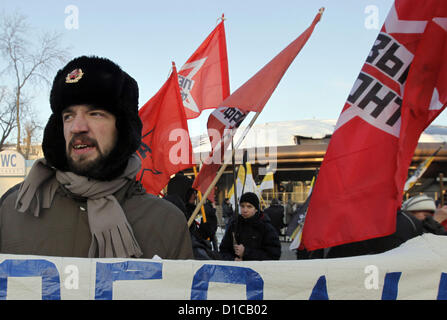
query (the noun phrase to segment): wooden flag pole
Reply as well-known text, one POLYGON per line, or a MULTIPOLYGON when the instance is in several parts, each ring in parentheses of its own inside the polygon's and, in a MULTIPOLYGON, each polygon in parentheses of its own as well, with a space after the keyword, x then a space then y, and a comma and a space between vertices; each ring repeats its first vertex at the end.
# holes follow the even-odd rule
MULTIPOLYGON (((236 173, 235 158, 235 154, 236 153, 232 152, 232 156, 233 186, 233 194, 235 206, 235 208, 233 216, 233 231, 232 233, 233 245, 237 244, 235 233, 236 235, 237 222, 239 213, 239 209, 237 193, 237 178, 236 173)), ((231 142, 232 150, 234 150, 234 137, 231 137, 231 142)))
MULTIPOLYGON (((206 216, 203 204, 201 207, 201 211, 203 219, 204 224, 205 223, 207 222, 206 220, 206 216)), ((195 164, 193 167, 195 178, 197 178, 197 170, 195 164)), ((200 191, 198 191, 199 202, 200 201, 202 200, 202 195, 200 191)))
MULTIPOLYGON (((188 221, 188 226, 192 226, 191 225, 197 215, 200 208, 203 204, 222 175, 228 164, 224 162, 213 180, 200 201, 197 205, 194 211, 188 221)), ((246 129, 244 131, 241 137, 235 147, 232 151, 232 155, 234 155, 236 150, 240 145, 250 129, 251 128, 261 112, 258 111, 253 118, 246 129)))
MULTIPOLYGON (((311 24, 304 32, 277 55, 243 85, 221 103, 221 106, 240 107, 240 101, 246 101, 252 110, 258 110, 248 126, 242 135, 241 139, 232 151, 234 153, 241 143, 264 107, 266 103, 277 86, 290 64, 295 58, 304 46, 314 29, 321 18, 324 8, 320 8, 319 12, 315 17, 311 24), (253 100, 252 98, 247 100, 247 95, 253 95, 252 90, 254 86, 259 90, 264 91, 256 102, 247 102, 253 100)), ((227 165, 224 161, 216 176, 211 183, 200 202, 196 207, 187 224, 191 225, 204 201, 208 196, 222 175, 227 165)))
POLYGON ((443 181, 444 175, 441 171, 441 173, 439 173, 440 187, 440 197, 441 197, 440 199, 441 207, 443 207, 445 203, 444 202, 444 186, 443 181))

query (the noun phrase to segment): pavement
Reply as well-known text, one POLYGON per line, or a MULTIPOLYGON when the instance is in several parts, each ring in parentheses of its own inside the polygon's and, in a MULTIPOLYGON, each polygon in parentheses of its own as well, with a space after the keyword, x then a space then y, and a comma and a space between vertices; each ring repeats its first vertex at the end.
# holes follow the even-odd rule
POLYGON ((291 242, 287 241, 281 241, 281 244, 282 248, 280 260, 297 260, 297 257, 294 251, 292 251, 289 249, 290 245, 291 242))

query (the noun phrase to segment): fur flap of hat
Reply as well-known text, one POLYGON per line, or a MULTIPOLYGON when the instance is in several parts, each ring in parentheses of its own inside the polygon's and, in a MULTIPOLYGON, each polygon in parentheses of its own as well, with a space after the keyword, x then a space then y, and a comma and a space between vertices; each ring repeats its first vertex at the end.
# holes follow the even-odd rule
POLYGON ((417 211, 425 211, 434 212, 436 211, 436 207, 435 203, 433 199, 424 194, 423 194, 412 197, 403 203, 402 208, 402 210, 406 212, 417 211))
POLYGON ((138 100, 139 92, 137 82, 113 62, 107 59, 93 56, 83 56, 74 59, 56 74, 50 96, 50 105, 53 112, 45 128, 42 146, 45 157, 50 165, 64 171, 68 168, 65 149, 65 142, 63 132, 62 111, 69 106, 78 105, 91 105, 105 110, 112 113, 116 118, 116 127, 118 131, 118 138, 116 146, 111 153, 108 165, 92 177, 99 180, 110 180, 120 175, 127 165, 128 159, 140 147, 142 124, 138 114, 138 100))
POLYGON ((260 210, 259 199, 255 193, 251 192, 247 192, 243 194, 242 194, 240 198, 240 204, 244 203, 242 202, 247 202, 251 204, 256 208, 259 213, 260 210))

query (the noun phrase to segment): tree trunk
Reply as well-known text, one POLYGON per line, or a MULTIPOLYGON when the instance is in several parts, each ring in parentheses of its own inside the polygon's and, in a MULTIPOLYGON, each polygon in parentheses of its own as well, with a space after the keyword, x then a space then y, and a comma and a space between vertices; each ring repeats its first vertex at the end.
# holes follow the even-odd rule
POLYGON ((17 148, 16 146, 17 152, 18 152, 22 154, 21 145, 21 135, 20 116, 20 86, 17 90, 16 103, 16 113, 17 117, 16 121, 17 125, 17 148))

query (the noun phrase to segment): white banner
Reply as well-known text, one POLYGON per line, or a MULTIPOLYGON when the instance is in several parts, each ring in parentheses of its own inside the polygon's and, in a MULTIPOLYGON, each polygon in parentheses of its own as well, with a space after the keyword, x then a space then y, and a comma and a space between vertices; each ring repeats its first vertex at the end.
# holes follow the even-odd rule
POLYGON ((296 299, 356 299, 447 299, 447 237, 424 234, 405 243, 400 247, 382 254, 347 258, 289 261, 228 262, 224 261, 121 259, 99 259, 12 255, 0 255, 0 299, 88 299, 141 299, 164 300, 271 300, 296 299))

